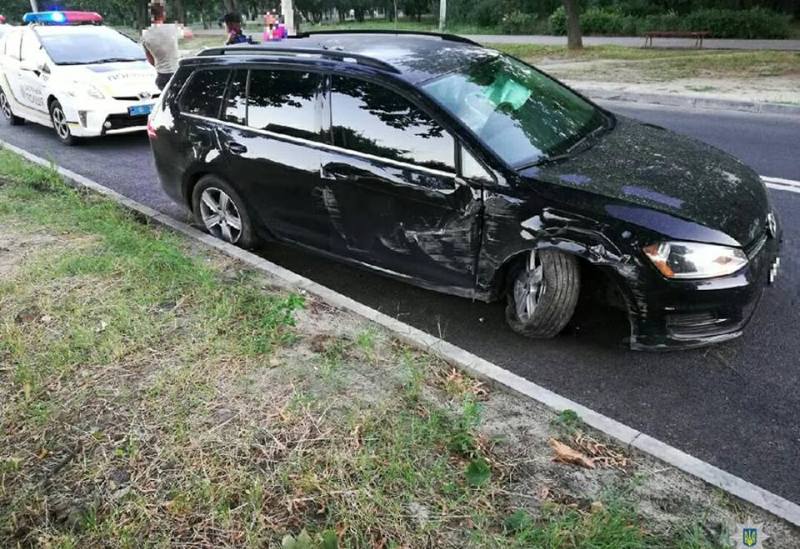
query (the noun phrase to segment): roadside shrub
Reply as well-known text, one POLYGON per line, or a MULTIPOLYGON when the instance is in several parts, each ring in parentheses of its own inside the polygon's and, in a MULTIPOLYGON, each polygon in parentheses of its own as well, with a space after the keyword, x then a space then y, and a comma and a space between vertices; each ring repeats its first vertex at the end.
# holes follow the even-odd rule
POLYGON ((791 32, 790 17, 762 8, 753 8, 749 10, 734 10, 708 9, 696 11, 688 14, 683 21, 683 28, 690 30, 708 30, 714 38, 788 38, 791 32))
POLYGON ((502 19, 501 28, 504 33, 511 34, 535 33, 538 29, 537 18, 532 14, 515 11, 505 15, 502 19))
MULTIPOLYGON (((587 35, 641 35, 649 31, 709 31, 712 37, 719 38, 788 38, 791 33, 790 17, 762 8, 754 8, 747 10, 703 9, 681 16, 673 12, 668 13, 637 16, 621 11, 639 9, 627 4, 603 8, 590 8, 581 14, 581 25, 583 33, 587 35)), ((566 35, 566 14, 561 6, 553 12, 549 19, 549 29, 553 35, 566 35)))
POLYGON ((494 27, 500 24, 502 11, 498 7, 498 2, 495 0, 482 0, 474 6, 471 12, 471 20, 478 25, 484 27, 494 27))
POLYGON ((558 35, 566 35, 567 31, 566 28, 566 15, 564 7, 561 6, 554 10, 548 19, 549 27, 551 34, 558 35))

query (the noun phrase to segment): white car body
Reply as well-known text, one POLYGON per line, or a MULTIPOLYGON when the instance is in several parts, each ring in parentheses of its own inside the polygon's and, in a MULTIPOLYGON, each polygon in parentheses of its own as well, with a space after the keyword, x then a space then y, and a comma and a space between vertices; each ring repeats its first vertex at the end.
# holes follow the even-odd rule
POLYGON ((145 130, 149 112, 160 93, 155 84, 156 70, 145 61, 143 48, 140 60, 78 64, 59 64, 43 44, 51 40, 92 40, 99 50, 122 37, 116 30, 102 26, 49 26, 31 25, 24 27, 16 27, 5 35, 0 43, 0 84, 13 116, 54 128, 51 106, 55 100, 61 105, 72 137, 88 137, 145 130))

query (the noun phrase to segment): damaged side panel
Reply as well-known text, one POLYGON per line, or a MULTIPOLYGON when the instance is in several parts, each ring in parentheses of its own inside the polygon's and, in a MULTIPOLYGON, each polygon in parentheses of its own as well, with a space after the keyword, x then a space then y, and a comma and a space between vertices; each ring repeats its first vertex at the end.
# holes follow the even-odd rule
POLYGON ((459 295, 471 296, 474 288, 475 270, 480 242, 479 234, 482 208, 481 193, 460 181, 452 174, 423 170, 384 161, 354 156, 344 159, 341 154, 325 153, 323 157, 321 205, 325 210, 331 225, 330 251, 338 256, 347 257, 399 276, 421 286, 459 295))

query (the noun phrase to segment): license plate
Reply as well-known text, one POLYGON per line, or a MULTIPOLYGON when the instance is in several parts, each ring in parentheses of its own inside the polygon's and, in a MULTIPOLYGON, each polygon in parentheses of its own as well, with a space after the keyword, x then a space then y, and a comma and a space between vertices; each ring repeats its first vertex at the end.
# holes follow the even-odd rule
POLYGON ((141 105, 133 106, 128 108, 128 112, 129 116, 137 116, 148 115, 151 113, 153 105, 151 104, 141 105))

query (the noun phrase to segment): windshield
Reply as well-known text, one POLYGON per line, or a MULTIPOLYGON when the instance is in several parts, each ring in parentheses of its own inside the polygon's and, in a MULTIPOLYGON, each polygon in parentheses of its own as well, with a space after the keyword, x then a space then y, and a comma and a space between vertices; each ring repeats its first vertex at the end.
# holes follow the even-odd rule
POLYGON ((606 125, 606 117, 599 109, 555 81, 518 60, 503 55, 477 63, 424 85, 424 89, 470 129, 505 162, 515 168, 521 168, 567 152, 585 136, 606 125))
POLYGON ((141 61, 145 59, 143 47, 116 31, 107 27, 67 27, 61 28, 49 27, 38 32, 41 43, 54 63, 58 65, 79 64, 87 64, 124 61, 141 61))

